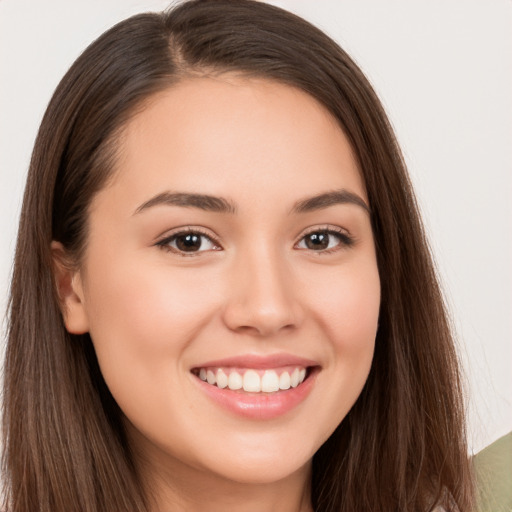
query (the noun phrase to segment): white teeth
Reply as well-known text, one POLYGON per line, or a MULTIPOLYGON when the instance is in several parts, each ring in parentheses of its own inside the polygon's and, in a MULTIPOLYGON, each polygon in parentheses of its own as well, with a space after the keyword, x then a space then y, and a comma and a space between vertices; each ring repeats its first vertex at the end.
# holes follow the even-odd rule
POLYGON ((206 379, 209 384, 215 384, 216 382, 215 374, 210 370, 208 370, 206 374, 206 379))
POLYGON ((253 370, 247 370, 244 375, 243 380, 243 387, 244 391, 251 392, 261 392, 261 380, 257 372, 253 370))
POLYGON ((260 378, 261 371, 257 371, 252 369, 247 369, 242 375, 236 370, 226 372, 223 368, 218 368, 217 370, 201 368, 198 373, 199 378, 211 385, 215 385, 221 389, 228 388, 231 390, 238 390, 242 389, 247 392, 258 393, 260 392, 271 393, 296 387, 304 381, 306 376, 306 369, 297 367, 291 373, 288 371, 284 371, 279 375, 275 370, 265 370, 260 378))
POLYGON ((220 388, 226 388, 228 385, 228 377, 221 368, 217 372, 216 378, 217 382, 217 386, 220 388))
POLYGON ((285 390, 290 388, 291 383, 290 380, 290 376, 288 372, 284 372, 280 375, 279 382, 279 386, 281 390, 285 390))
POLYGON ((228 385, 229 389, 233 390, 237 390, 242 388, 243 384, 243 380, 240 374, 234 371, 230 373, 228 380, 228 385))
POLYGON ((275 371, 266 371, 261 379, 261 390, 264 392, 274 392, 279 390, 279 378, 275 371))
POLYGON ((297 368, 295 368, 290 378, 290 383, 293 388, 297 387, 299 383, 299 369, 297 368))

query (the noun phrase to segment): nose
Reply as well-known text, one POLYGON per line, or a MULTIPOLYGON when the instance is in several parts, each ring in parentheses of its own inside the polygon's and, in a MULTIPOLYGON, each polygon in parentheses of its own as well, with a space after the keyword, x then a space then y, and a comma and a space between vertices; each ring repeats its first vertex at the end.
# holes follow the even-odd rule
POLYGON ((229 287, 223 314, 225 324, 232 330, 241 333, 245 333, 261 337, 269 337, 285 330, 293 330, 301 325, 303 318, 303 312, 297 291, 297 283, 294 279, 290 268, 283 259, 269 251, 259 251, 240 256, 230 269, 229 287))

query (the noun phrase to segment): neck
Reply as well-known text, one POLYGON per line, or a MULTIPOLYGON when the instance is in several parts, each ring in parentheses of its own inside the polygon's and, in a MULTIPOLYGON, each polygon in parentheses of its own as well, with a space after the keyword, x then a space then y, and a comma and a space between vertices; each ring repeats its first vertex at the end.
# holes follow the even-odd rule
POLYGON ((310 501, 310 485, 304 486, 304 479, 302 474, 297 474, 278 482, 262 484, 251 484, 235 482, 227 482, 217 478, 208 477, 198 478, 196 473, 193 480, 187 481, 177 480, 175 475, 170 479, 153 480, 152 493, 151 512, 185 511, 190 512, 202 512, 206 509, 210 512, 224 512, 228 510, 235 510, 239 512, 259 512, 263 510, 267 512, 312 512, 310 501))
POLYGON ((314 512, 311 503, 311 461, 293 473, 278 481, 266 482, 244 482, 242 474, 240 481, 235 481, 202 469, 183 464, 175 459, 155 453, 144 451, 144 458, 136 457, 140 473, 150 501, 149 512, 204 512, 224 512, 231 509, 241 512, 314 512))

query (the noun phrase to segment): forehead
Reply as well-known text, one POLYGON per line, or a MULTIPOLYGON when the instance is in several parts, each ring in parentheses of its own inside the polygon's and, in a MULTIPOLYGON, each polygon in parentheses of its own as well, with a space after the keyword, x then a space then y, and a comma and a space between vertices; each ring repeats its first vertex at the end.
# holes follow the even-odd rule
POLYGON ((257 194, 280 202, 337 188, 349 189, 365 198, 365 188, 351 147, 337 121, 323 105, 301 90, 269 80, 227 75, 187 79, 150 98, 143 107, 125 126, 120 137, 119 156, 112 186, 130 191, 133 197, 149 196, 167 190, 205 193, 224 196, 234 194, 240 199, 257 194))

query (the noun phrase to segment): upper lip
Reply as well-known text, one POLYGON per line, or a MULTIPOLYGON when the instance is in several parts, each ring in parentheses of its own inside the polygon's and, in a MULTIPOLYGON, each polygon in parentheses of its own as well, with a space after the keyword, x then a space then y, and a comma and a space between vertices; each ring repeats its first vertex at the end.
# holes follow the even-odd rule
POLYGON ((248 354, 219 359, 205 362, 193 367, 196 368, 221 367, 237 367, 242 368, 265 369, 277 368, 285 366, 295 366, 304 367, 319 366, 318 362, 291 354, 281 353, 268 355, 254 354, 248 354))

